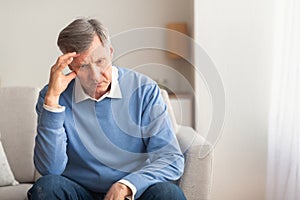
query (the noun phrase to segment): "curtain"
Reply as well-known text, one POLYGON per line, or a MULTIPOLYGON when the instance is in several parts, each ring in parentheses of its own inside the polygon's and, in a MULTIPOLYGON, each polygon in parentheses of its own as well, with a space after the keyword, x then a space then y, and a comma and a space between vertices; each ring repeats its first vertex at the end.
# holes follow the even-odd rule
POLYGON ((274 25, 274 46, 273 75, 270 110, 268 151, 267 184, 267 200, 293 200, 300 199, 300 4, 299 0, 275 0, 274 25))

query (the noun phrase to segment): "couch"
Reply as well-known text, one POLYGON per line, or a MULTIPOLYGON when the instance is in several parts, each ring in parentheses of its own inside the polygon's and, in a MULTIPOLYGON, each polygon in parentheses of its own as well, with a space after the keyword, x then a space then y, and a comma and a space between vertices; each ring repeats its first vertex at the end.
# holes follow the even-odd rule
MULTIPOLYGON (((0 200, 21 200, 26 199, 26 192, 37 179, 39 175, 35 169, 33 162, 33 154, 34 142, 36 131, 36 121, 35 104, 37 100, 38 92, 38 88, 26 87, 8 87, 4 88, 0 88, 0 124, 1 142, 11 170, 14 177, 19 183, 15 185, 0 186, 0 200)), ((208 200, 212 182, 212 166, 213 152, 209 150, 212 147, 198 134, 191 127, 181 126, 177 124, 166 91, 162 90, 162 95, 167 104, 173 126, 179 141, 182 150, 185 154, 186 162, 184 174, 178 183, 183 190, 189 200, 208 200), (200 157, 200 151, 204 150, 208 152, 205 157, 200 157)))

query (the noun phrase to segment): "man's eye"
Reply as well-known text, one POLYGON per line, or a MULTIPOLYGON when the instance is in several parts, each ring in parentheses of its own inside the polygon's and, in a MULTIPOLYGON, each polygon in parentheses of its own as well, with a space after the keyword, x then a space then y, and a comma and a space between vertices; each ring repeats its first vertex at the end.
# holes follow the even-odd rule
POLYGON ((97 64, 102 64, 104 62, 101 60, 96 61, 97 64))
POLYGON ((88 64, 83 64, 82 63, 81 68, 85 68, 89 66, 88 64))

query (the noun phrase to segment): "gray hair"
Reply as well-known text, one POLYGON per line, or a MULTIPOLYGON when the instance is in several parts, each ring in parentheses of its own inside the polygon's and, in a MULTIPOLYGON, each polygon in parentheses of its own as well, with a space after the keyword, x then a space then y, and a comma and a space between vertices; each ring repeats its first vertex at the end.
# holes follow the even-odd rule
POLYGON ((62 52, 65 53, 72 52, 76 52, 78 53, 83 52, 89 48, 92 42, 95 35, 96 34, 99 38, 101 40, 102 44, 104 47, 108 47, 110 45, 110 41, 108 32, 106 28, 104 27, 102 23, 95 19, 79 18, 70 23, 68 26, 61 31, 58 37, 57 44, 62 52))

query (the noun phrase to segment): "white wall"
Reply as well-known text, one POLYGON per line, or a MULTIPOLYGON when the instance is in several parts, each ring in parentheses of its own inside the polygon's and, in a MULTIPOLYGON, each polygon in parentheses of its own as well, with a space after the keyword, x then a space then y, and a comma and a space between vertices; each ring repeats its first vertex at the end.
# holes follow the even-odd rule
MULTIPOLYGON (((199 41, 205 48, 214 61, 223 79, 227 100, 227 118, 222 137, 219 141, 215 150, 214 173, 214 181, 212 191, 212 200, 218 200, 253 199, 257 200, 264 199, 267 140, 267 119, 270 75, 271 31, 271 17, 272 0, 195 0, 196 8, 196 35, 199 41)), ((111 35, 133 28, 148 26, 159 26, 164 27, 166 23, 174 21, 187 21, 191 31, 193 22, 192 0, 154 0, 150 1, 142 0, 122 0, 106 1, 102 0, 80 1, 60 1, 56 0, 48 1, 29 0, 25 1, 10 0, 12 1, 0 1, 0 22, 1 26, 0 43, 0 78, 3 86, 22 85, 28 85, 42 87, 48 80, 49 70, 60 53, 56 46, 56 41, 59 31, 72 20, 79 16, 90 16, 98 18, 109 28, 111 35)), ((184 63, 168 61, 156 52, 151 56, 143 51, 135 57, 142 60, 134 60, 132 64, 138 64, 155 61, 164 64, 169 64, 179 70, 183 71, 181 67, 184 63)), ((202 113, 204 117, 210 113, 202 113)), ((201 111, 209 112, 209 110, 202 109, 201 111)), ((161 73, 156 73, 157 77, 161 73)))
MULTIPOLYGON (((206 49, 208 54, 213 60, 222 77, 225 89, 227 105, 226 106, 226 119, 224 129, 221 137, 215 149, 212 195, 212 200, 261 200, 265 198, 265 185, 266 177, 268 112, 270 88, 271 61, 272 17, 272 0, 195 0, 195 35, 198 41, 206 49)), ((198 90, 198 96, 201 100, 203 91, 198 90)), ((207 125, 203 125, 199 128, 205 130, 207 125)), ((211 113, 200 113, 202 117, 211 113)), ((197 80, 197 84, 201 85, 202 80, 197 80)))
MULTIPOLYGON (((56 0, 50 1, 42 1, 34 0, 22 1, 13 0, 9 1, 0 1, 0 16, 1 32, 0 43, 1 47, 0 52, 0 79, 3 86, 14 86, 18 85, 25 86, 36 86, 41 87, 48 82, 49 70, 56 60, 60 53, 56 45, 56 41, 59 31, 74 19, 81 16, 86 16, 95 17, 102 21, 110 31, 111 35, 133 28, 138 28, 146 26, 156 26, 165 27, 168 22, 187 22, 190 29, 193 27, 193 0, 154 0, 150 1, 144 0, 130 0, 126 1, 122 0, 106 1, 102 0, 80 1, 70 1, 72 0, 60 1, 56 0)), ((156 53, 152 54, 145 54, 141 56, 129 57, 136 60, 131 63, 157 62, 170 65, 175 68, 179 68, 178 64, 168 61, 166 57, 156 53)), ((169 76, 170 82, 172 83, 172 76, 169 76)))

